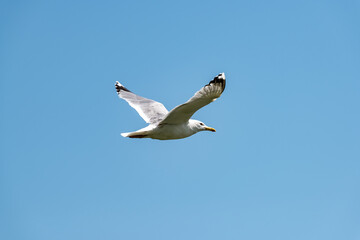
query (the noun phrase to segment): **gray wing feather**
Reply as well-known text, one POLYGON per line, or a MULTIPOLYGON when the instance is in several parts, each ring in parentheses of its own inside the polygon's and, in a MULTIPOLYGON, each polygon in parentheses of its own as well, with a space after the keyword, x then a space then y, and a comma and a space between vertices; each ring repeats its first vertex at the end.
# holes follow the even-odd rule
POLYGON ((179 124, 187 122, 196 111, 214 101, 219 97, 220 97, 225 88, 225 77, 224 73, 221 73, 215 77, 215 78, 202 88, 191 98, 185 103, 178 106, 171 110, 167 115, 159 124, 179 124))
POLYGON ((152 124, 156 123, 162 120, 168 114, 168 110, 164 107, 164 105, 160 103, 153 100, 142 97, 135 94, 126 88, 117 81, 115 85, 115 86, 118 96, 128 102, 130 106, 134 108, 138 113, 147 123, 152 124))

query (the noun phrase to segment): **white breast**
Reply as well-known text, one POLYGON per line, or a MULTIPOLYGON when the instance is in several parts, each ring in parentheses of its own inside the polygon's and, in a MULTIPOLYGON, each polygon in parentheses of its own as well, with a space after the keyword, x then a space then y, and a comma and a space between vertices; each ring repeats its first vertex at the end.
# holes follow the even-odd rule
POLYGON ((188 137, 198 132, 189 127, 187 123, 185 124, 173 125, 167 124, 156 127, 149 136, 152 138, 157 139, 163 140, 170 139, 179 139, 188 137))

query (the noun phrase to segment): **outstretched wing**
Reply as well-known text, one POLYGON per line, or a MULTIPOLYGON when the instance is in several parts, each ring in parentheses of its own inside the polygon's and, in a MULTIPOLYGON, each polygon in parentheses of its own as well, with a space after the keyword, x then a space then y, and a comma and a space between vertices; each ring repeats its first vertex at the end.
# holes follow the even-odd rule
POLYGON ((133 93, 122 85, 117 81, 116 80, 115 86, 118 96, 128 102, 130 106, 134 108, 138 113, 145 121, 146 122, 151 124, 156 123, 162 120, 168 114, 168 110, 164 107, 164 105, 160 103, 153 100, 142 97, 137 95, 133 93))
POLYGON ((185 122, 189 120, 194 113, 201 108, 212 102, 220 97, 225 88, 225 73, 221 73, 215 77, 215 78, 202 88, 191 98, 185 103, 178 106, 171 110, 168 114, 159 124, 180 124, 185 122))

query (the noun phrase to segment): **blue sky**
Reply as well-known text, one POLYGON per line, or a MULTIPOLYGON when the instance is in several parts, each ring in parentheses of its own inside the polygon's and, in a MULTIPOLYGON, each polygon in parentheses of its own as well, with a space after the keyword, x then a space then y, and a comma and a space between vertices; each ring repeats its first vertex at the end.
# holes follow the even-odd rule
POLYGON ((0 239, 54 240, 73 239, 208 239, 300 239, 360 239, 360 126, 360 29, 360 1, 256 1, 2 1, 0 8, 0 109, 1 113, 0 210, 0 239), (161 102, 169 109, 185 101, 220 72, 226 72, 227 86, 221 98, 197 112, 194 117, 215 128, 217 133, 202 132, 184 140, 168 141, 125 139, 119 134, 147 126, 134 110, 116 96, 114 82, 119 81, 132 91, 161 102))

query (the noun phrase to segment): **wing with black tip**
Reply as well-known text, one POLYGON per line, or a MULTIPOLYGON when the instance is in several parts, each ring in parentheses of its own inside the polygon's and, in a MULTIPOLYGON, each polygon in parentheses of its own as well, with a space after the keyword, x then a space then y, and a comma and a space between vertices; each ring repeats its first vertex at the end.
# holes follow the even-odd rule
POLYGON ((224 73, 221 73, 215 77, 215 78, 202 88, 191 98, 185 103, 178 106, 171 110, 167 115, 159 124, 179 124, 187 122, 196 111, 212 102, 221 96, 222 92, 224 91, 226 82, 224 73))
POLYGON ((163 119, 168 114, 168 110, 164 107, 164 105, 160 103, 153 100, 142 97, 135 94, 126 88, 121 84, 117 81, 115 84, 115 86, 118 96, 128 102, 130 106, 134 108, 138 113, 147 123, 152 124, 157 123, 163 119))

